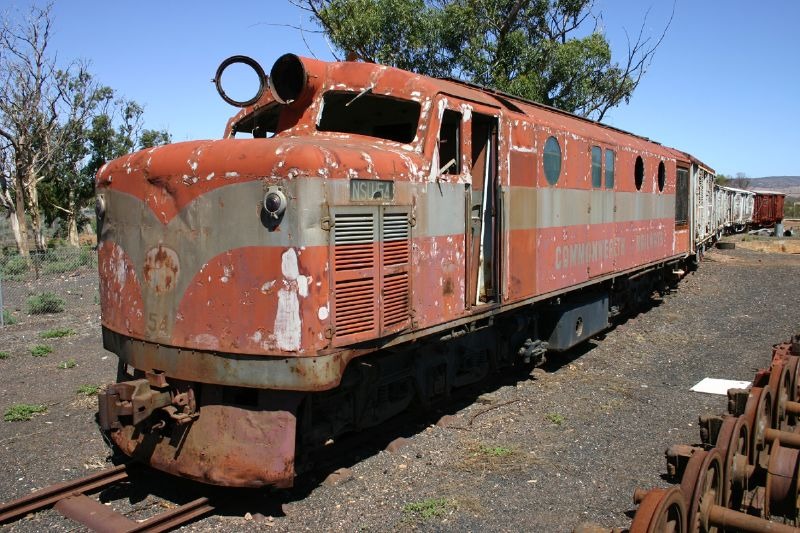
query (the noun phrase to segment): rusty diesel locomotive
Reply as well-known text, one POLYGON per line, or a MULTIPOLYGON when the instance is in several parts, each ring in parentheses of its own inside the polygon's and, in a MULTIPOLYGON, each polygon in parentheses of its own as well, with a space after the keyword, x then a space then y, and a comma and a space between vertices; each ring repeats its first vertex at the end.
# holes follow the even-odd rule
POLYGON ((119 377, 100 396, 99 423, 125 453, 175 475, 226 486, 290 486, 306 452, 346 432, 374 426, 415 403, 425 406, 497 369, 563 351, 609 327, 610 318, 675 280, 704 245, 706 229, 699 229, 698 184, 709 169, 690 156, 647 139, 512 96, 454 80, 435 79, 375 64, 319 61, 286 54, 277 61, 267 77, 251 59, 263 82, 259 94, 230 119, 223 139, 179 143, 141 151, 107 163, 96 176, 103 342, 119 359, 119 377))

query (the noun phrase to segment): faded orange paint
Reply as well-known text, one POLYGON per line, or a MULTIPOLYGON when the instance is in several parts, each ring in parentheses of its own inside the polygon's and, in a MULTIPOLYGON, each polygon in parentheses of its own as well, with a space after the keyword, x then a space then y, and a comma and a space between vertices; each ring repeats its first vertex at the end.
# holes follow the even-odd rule
POLYGON ((211 483, 250 486, 290 484, 293 475, 295 420, 299 396, 280 404, 277 391, 320 391, 338 386, 349 360, 390 346, 403 344, 526 304, 651 266, 677 261, 692 252, 688 229, 674 227, 676 165, 689 166, 689 156, 644 138, 530 102, 458 82, 439 80, 379 65, 291 58, 302 66, 303 82, 291 99, 270 91, 228 121, 223 140, 186 142, 145 150, 107 163, 97 175, 97 190, 108 210, 100 223, 99 268, 105 344, 138 370, 162 373, 166 382, 191 382, 202 388, 200 413, 179 450, 158 429, 147 435, 128 424, 113 436, 123 450, 167 471, 211 483), (404 143, 361 134, 326 131, 318 127, 328 90, 417 102, 420 110, 413 139, 404 143), (458 173, 440 175, 440 129, 445 110, 459 112, 458 173), (270 138, 236 139, 237 129, 278 106, 276 134, 270 138), (495 200, 485 226, 496 227, 489 240, 473 233, 472 216, 485 217, 483 205, 475 205, 486 170, 494 180, 485 190, 495 200), (605 186, 606 157, 602 157, 602 187, 592 185, 592 146, 614 151, 614 185, 605 186), (560 142, 561 173, 553 186, 545 177, 542 149, 551 135, 560 142), (250 410, 232 406, 220 391, 228 386, 264 389, 250 410), (378 180, 391 197, 350 196, 353 179, 378 180), (475 300, 482 242, 485 265, 492 266, 485 304, 475 300), (279 191, 287 206, 280 216, 262 207, 267 191, 279 191), (644 162, 644 178, 638 191, 633 178, 637 156, 644 162), (658 166, 663 163, 667 179, 662 190, 658 190, 658 166))
POLYGON ((111 242, 101 242, 98 246, 98 267, 100 283, 100 290, 101 320, 104 327, 108 327, 127 335, 135 337, 143 337, 145 333, 144 322, 144 309, 141 294, 141 286, 133 263, 123 249, 111 242))
MULTIPOLYGON (((270 91, 229 121, 225 140, 195 141, 146 150, 109 163, 97 174, 98 191, 116 191, 138 199, 162 225, 165 237, 174 231, 166 227, 178 216, 191 217, 191 210, 213 191, 224 205, 224 191, 233 185, 254 182, 291 187, 305 179, 320 179, 328 197, 318 199, 324 204, 342 206, 350 202, 328 184, 353 178, 393 180, 397 194, 391 205, 407 205, 412 217, 428 201, 419 188, 398 186, 404 182, 427 186, 436 175, 430 173, 442 109, 453 108, 464 115, 461 175, 447 178, 448 183, 473 183, 468 155, 471 149, 470 115, 477 113, 498 119, 497 181, 515 195, 516 187, 535 187, 540 190, 592 191, 590 155, 592 145, 616 152, 614 192, 666 198, 675 194, 675 161, 686 161, 679 152, 635 136, 545 107, 512 98, 512 109, 490 91, 370 64, 332 63, 301 59, 309 75, 301 96, 284 107, 274 139, 231 139, 236 124, 276 101, 270 91), (323 92, 330 89, 360 91, 367 88, 374 94, 417 100, 422 110, 416 136, 409 145, 315 130, 323 92), (549 185, 542 169, 542 147, 550 135, 560 140, 563 167, 557 184, 549 185), (636 157, 643 157, 645 174, 641 190, 636 189, 632 177, 636 157), (657 191, 657 167, 663 161, 668 178, 663 191, 657 191)), ((321 350, 348 344, 331 342, 331 316, 334 310, 331 265, 327 249, 297 240, 305 229, 284 223, 265 235, 265 245, 233 249, 190 269, 179 255, 170 256, 159 244, 141 265, 132 265, 132 270, 142 269, 145 284, 160 297, 174 300, 168 305, 145 299, 144 322, 155 324, 154 333, 127 327, 123 302, 108 294, 104 323, 115 331, 187 348, 235 353, 312 357, 321 350), (295 249, 301 279, 312 279, 307 288, 287 281, 279 269, 286 251, 295 249), (281 322, 280 295, 291 284, 291 315, 281 322), (181 294, 174 294, 173 284, 178 276, 191 279, 181 294), (275 322, 290 324, 290 333, 280 342, 275 322), (295 245, 275 245, 281 234, 295 245), (295 304, 294 299, 302 291, 309 292, 295 304)), ((686 238, 676 239, 669 219, 647 220, 644 212, 642 221, 560 226, 557 219, 546 220, 546 227, 504 228, 497 262, 506 301, 533 299, 596 278, 690 252, 686 238), (562 247, 600 246, 604 250, 620 241, 627 252, 582 264, 559 269, 556 265, 562 247)), ((444 234, 435 227, 419 227, 412 231, 410 269, 410 320, 404 330, 423 329, 482 312, 481 306, 465 307, 466 229, 444 234)), ((188 219, 191 229, 180 231, 184 251, 205 245, 206 225, 226 222, 188 219)), ((347 338, 347 342, 361 342, 382 335, 375 329, 347 338)), ((252 214, 252 225, 259 224, 257 198, 251 204, 237 207, 252 214)), ((305 222, 320 225, 325 209, 305 222)), ((117 274, 106 268, 104 278, 117 274)))

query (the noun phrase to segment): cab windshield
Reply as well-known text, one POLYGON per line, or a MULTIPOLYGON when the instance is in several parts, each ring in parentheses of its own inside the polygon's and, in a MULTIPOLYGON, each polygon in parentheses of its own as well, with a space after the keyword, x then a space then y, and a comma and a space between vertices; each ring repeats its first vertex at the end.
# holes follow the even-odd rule
POLYGON ((374 94, 367 92, 362 93, 350 91, 331 91, 324 94, 322 108, 317 127, 318 131, 336 132, 363 135, 403 143, 410 143, 415 138, 421 110, 421 106, 418 102, 374 94))

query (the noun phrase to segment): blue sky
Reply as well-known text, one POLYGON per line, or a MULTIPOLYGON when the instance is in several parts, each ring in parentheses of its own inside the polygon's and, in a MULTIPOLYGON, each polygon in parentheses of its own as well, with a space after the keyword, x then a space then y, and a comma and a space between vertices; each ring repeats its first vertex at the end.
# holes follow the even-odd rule
MULTIPOLYGON (((800 1, 770 0, 756 4, 739 0, 676 0, 673 22, 649 70, 629 103, 607 113, 604 122, 690 152, 725 175, 743 172, 752 177, 775 175, 799 175, 800 119, 797 98, 800 93, 800 1)), ((283 0, 212 2, 207 0, 116 2, 93 0, 58 0, 55 6, 55 33, 53 45, 61 62, 79 58, 91 61, 91 70, 99 80, 146 107, 146 127, 169 129, 175 141, 221 137, 227 118, 237 111, 220 99, 210 81, 220 61, 233 54, 251 55, 267 69, 285 51, 327 59, 332 57, 326 42, 318 35, 306 34, 310 53, 298 30, 281 25, 313 27, 305 14, 283 0)), ((603 26, 615 57, 621 60, 626 50, 625 30, 635 37, 649 8, 644 32, 657 39, 672 10, 671 2, 596 0, 596 11, 603 12, 603 26)), ((23 9, 30 3, 23 0, 2 0, 2 4, 23 9)))

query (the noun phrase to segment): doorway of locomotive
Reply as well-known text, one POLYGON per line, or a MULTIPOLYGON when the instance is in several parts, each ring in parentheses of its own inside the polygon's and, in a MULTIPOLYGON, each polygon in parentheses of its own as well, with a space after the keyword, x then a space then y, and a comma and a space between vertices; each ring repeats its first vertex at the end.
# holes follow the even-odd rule
POLYGON ((499 303, 500 267, 501 220, 498 193, 500 186, 498 167, 498 139, 499 109, 475 103, 448 97, 443 100, 445 108, 442 115, 437 143, 440 178, 460 176, 465 184, 465 270, 466 276, 465 309, 483 305, 499 303))
POLYGON ((467 303, 468 307, 498 302, 499 277, 498 266, 500 235, 500 227, 498 215, 498 160, 497 149, 498 121, 497 117, 473 112, 471 118, 470 134, 471 139, 470 160, 470 168, 472 183, 469 192, 469 223, 467 237, 467 264, 468 280, 467 303))

